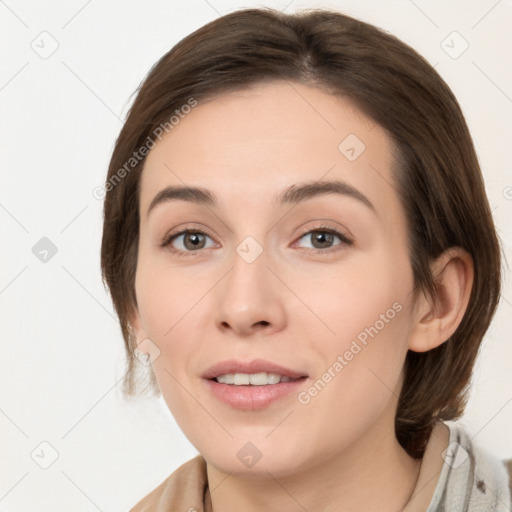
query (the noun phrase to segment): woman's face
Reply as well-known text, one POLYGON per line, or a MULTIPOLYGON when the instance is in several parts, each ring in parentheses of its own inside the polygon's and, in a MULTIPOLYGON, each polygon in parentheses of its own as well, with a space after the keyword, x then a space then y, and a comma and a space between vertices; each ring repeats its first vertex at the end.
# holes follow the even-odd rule
POLYGON ((153 345, 153 368, 165 401, 184 433, 206 460, 221 470, 242 475, 270 472, 277 476, 313 467, 328 457, 372 450, 385 439, 394 438, 394 418, 412 321, 413 279, 406 239, 406 222, 391 171, 394 153, 387 134, 347 102, 310 87, 282 81, 260 85, 197 105, 149 152, 142 176, 140 200, 140 235, 136 281, 138 309, 134 322, 139 342, 148 337, 153 345), (259 360, 293 371, 298 381, 262 385, 266 375, 251 378, 244 375, 266 372, 283 374, 288 372, 250 363, 259 360), (204 194, 166 194, 152 202, 167 187, 197 187, 215 197, 211 202, 199 200, 204 194), (207 378, 220 374, 240 373, 233 384, 215 382, 207 378), (209 369, 228 360, 241 366, 221 368, 208 375, 209 369), (326 189, 326 182, 338 183, 326 189))

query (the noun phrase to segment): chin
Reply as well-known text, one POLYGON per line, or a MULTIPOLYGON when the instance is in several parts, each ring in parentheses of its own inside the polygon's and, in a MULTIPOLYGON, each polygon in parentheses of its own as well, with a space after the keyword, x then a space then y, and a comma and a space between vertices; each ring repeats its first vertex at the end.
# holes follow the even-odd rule
POLYGON ((275 477, 288 475, 296 473, 299 467, 307 463, 303 446, 298 449, 299 443, 291 443, 286 446, 276 446, 268 439, 264 442, 235 439, 226 444, 220 445, 215 448, 209 447, 205 450, 199 451, 208 463, 222 472, 243 478, 268 478, 268 473, 275 477))

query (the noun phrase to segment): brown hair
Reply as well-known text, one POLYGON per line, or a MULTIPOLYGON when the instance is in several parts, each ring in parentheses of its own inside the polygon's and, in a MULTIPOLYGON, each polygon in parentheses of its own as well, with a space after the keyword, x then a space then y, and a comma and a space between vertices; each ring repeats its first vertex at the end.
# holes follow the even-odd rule
MULTIPOLYGON (((297 81, 349 99, 363 112, 386 130, 394 146, 396 188, 407 216, 410 253, 416 293, 421 290, 435 299, 436 288, 429 264, 449 247, 458 246, 468 251, 474 260, 475 275, 469 305, 458 329, 445 343, 425 353, 407 352, 404 369, 404 379, 395 421, 396 438, 412 457, 421 457, 435 421, 456 419, 463 413, 473 366, 482 340, 496 309, 500 294, 501 264, 500 248, 471 136, 458 103, 450 89, 428 62, 409 46, 379 28, 334 11, 314 8, 288 15, 269 8, 239 10, 214 20, 181 40, 154 65, 141 85, 115 145, 108 172, 101 257, 102 276, 109 288, 120 323, 128 358, 123 390, 126 397, 137 393, 133 334, 128 318, 137 306, 134 286, 139 234, 139 186, 144 157, 131 162, 132 169, 126 170, 126 163, 164 126, 170 127, 169 118, 193 98, 198 102, 264 81, 281 80, 297 81)), ((150 389, 159 394, 154 374, 150 371, 150 389)))

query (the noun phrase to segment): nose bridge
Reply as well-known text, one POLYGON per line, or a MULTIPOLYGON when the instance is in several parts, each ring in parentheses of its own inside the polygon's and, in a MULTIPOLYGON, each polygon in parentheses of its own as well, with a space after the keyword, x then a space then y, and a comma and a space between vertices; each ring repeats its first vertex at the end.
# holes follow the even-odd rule
POLYGON ((233 231, 232 233, 234 254, 229 255, 228 259, 234 267, 232 272, 239 274, 238 278, 247 273, 249 280, 254 273, 270 272, 265 267, 269 260, 269 249, 273 232, 268 226, 271 219, 267 217, 267 213, 260 202, 252 198, 247 198, 242 201, 238 196, 237 203, 232 205, 239 210, 238 218, 232 226, 233 231))
POLYGON ((228 279, 229 285, 236 288, 237 295, 242 296, 253 293, 253 295, 261 292, 268 280, 266 274, 270 273, 267 267, 268 263, 268 253, 263 244, 252 235, 247 235, 234 247, 234 252, 229 259, 232 267, 232 270, 228 279), (251 289, 243 289, 247 287, 251 289))
POLYGON ((233 267, 228 280, 239 284, 244 283, 255 288, 255 292, 266 294, 267 301, 271 299, 272 290, 276 291, 276 278, 273 274, 274 267, 280 269, 279 255, 275 252, 279 245, 277 238, 278 234, 276 227, 275 219, 261 211, 260 206, 248 201, 247 208, 243 208, 240 218, 240 222, 236 230, 233 234, 235 239, 238 237, 238 241, 233 245, 234 253, 228 256, 229 266, 233 267), (253 212, 252 215, 246 212, 253 212))
POLYGON ((266 257, 261 258, 261 257, 265 251, 263 243, 267 241, 258 241, 253 235, 248 235, 236 246, 235 251, 239 258, 248 265, 251 265, 259 259, 265 260, 266 257))
POLYGON ((275 278, 267 266, 272 266, 268 253, 261 242, 251 235, 247 235, 234 248, 234 252, 228 257, 229 273, 225 277, 216 298, 215 313, 215 318, 217 325, 229 326, 239 334, 248 333, 259 324, 271 325, 275 329, 279 328, 284 318, 283 312, 278 295, 279 291, 274 282, 275 278))

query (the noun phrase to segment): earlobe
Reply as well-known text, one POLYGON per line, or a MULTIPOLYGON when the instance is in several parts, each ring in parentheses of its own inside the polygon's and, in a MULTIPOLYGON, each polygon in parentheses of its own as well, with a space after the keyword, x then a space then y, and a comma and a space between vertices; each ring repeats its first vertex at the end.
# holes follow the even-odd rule
POLYGON ((474 269, 472 257, 468 252, 458 246, 447 250, 432 264, 432 272, 434 276, 436 285, 436 295, 435 299, 423 295, 418 301, 416 308, 414 322, 409 340, 409 349, 416 352, 424 352, 439 346, 451 337, 462 320, 468 305, 474 278, 474 269))
POLYGON ((160 349, 149 337, 146 332, 138 309, 134 308, 133 312, 129 317, 129 322, 131 334, 132 350, 132 355, 145 366, 152 365, 156 359, 160 356, 160 349))

